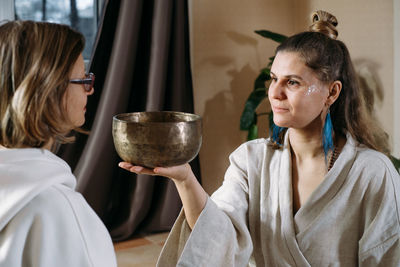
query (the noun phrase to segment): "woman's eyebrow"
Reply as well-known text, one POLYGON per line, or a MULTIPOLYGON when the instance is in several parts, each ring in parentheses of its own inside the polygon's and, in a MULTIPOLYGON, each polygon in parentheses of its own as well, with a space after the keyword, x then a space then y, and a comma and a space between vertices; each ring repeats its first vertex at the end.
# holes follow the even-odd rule
MULTIPOLYGON (((289 75, 284 75, 283 77, 288 79, 293 78, 300 79, 298 80, 303 80, 301 76, 294 74, 287 74, 289 75)), ((276 77, 278 76, 274 73, 272 72, 271 72, 270 73, 270 74, 276 77)))

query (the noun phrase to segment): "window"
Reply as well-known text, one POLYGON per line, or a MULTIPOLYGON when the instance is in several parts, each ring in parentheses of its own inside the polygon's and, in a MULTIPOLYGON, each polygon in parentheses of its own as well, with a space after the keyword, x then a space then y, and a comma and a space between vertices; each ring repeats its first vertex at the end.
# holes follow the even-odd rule
POLYGON ((14 0, 14 9, 15 19, 53 22, 70 25, 73 28, 83 33, 85 37, 86 41, 85 49, 83 53, 83 56, 86 62, 90 59, 91 53, 97 30, 97 25, 99 10, 99 6, 102 6, 102 1, 96 0, 14 0))

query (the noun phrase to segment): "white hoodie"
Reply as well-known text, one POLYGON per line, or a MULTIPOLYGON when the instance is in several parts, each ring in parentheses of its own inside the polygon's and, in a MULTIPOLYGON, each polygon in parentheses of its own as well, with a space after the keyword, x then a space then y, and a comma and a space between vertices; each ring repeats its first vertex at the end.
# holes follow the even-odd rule
POLYGON ((79 192, 75 192, 76 180, 67 163, 47 150, 30 148, 28 149, 0 149, 0 266, 10 267, 19 266, 64 267, 97 266, 111 267, 116 265, 116 259, 111 239, 107 230, 104 225, 79 192))

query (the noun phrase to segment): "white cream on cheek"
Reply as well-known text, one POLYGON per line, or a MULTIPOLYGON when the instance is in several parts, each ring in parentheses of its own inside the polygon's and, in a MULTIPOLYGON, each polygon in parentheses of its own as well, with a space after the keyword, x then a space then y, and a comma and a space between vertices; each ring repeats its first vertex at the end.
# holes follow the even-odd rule
POLYGON ((321 93, 322 92, 321 88, 316 86, 317 85, 313 85, 309 86, 309 87, 305 93, 305 96, 309 96, 317 93, 321 93))

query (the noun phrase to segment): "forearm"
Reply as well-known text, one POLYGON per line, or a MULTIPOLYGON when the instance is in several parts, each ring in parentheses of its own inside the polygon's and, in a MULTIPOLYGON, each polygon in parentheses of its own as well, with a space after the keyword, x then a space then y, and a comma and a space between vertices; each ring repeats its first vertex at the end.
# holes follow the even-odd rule
POLYGON ((195 176, 191 173, 189 177, 183 181, 173 180, 175 184, 182 202, 185 215, 187 222, 192 230, 194 226, 206 203, 207 199, 207 194, 197 180, 195 176))
POLYGON ((183 165, 165 168, 161 167, 157 167, 153 169, 148 169, 141 166, 134 166, 130 163, 126 162, 118 163, 120 167, 135 173, 139 174, 158 175, 167 177, 173 180, 176 186, 182 202, 186 218, 190 228, 193 228, 198 218, 204 207, 207 200, 207 194, 197 180, 191 169, 190 165, 186 163, 183 165))

